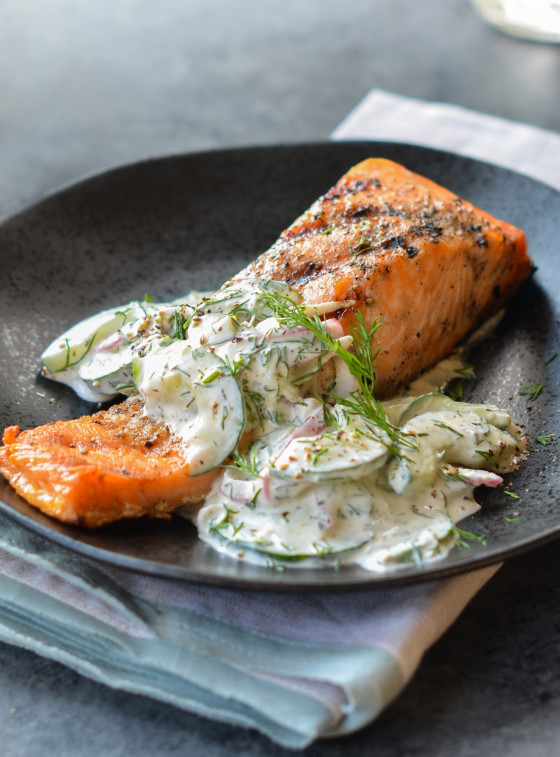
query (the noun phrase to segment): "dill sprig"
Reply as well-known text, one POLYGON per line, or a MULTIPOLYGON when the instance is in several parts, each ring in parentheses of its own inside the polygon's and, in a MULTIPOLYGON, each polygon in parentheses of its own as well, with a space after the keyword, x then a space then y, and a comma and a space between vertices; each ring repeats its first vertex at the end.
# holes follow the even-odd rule
POLYGON ((486 537, 483 535, 478 535, 453 525, 451 529, 456 541, 457 545, 464 548, 469 548, 472 542, 477 542, 485 546, 486 544, 486 537))
MULTIPOLYGON (((412 441, 406 438, 400 430, 389 422, 381 402, 374 397, 376 361, 379 350, 372 352, 372 338, 381 326, 379 318, 375 319, 370 328, 367 327, 362 313, 358 310, 353 311, 355 321, 349 330, 354 342, 352 351, 343 346, 329 331, 324 320, 316 313, 307 313, 306 309, 289 298, 276 292, 263 291, 263 299, 279 322, 288 328, 304 328, 311 332, 325 347, 342 359, 357 382, 358 388, 346 398, 336 397, 331 398, 337 403, 347 408, 349 412, 360 415, 382 430, 395 442, 411 447, 417 446, 412 441)), ((389 446, 396 455, 401 455, 395 446, 389 446)))
POLYGON ((509 517, 505 514, 504 518, 507 523, 518 523, 522 521, 522 516, 517 516, 509 517))
POLYGON ((475 377, 474 373, 473 364, 467 364, 460 368, 455 369, 454 373, 463 377, 471 379, 475 377))
POLYGON ((453 400, 459 402, 463 400, 463 387, 461 379, 452 380, 452 381, 444 390, 445 394, 453 400))
POLYGON ((184 340, 187 338, 186 331, 186 327, 187 319, 182 308, 180 307, 174 310, 171 322, 171 330, 170 335, 173 340, 184 340))
POLYGON ((235 469, 241 471, 247 475, 254 478, 258 477, 259 473, 255 452, 255 448, 251 447, 246 455, 241 454, 237 449, 233 451, 231 462, 223 467, 235 469))
POLYGON ((355 260, 360 254, 374 250, 374 245, 364 237, 362 237, 359 243, 354 247, 350 246, 350 250, 351 260, 355 260))
POLYGON ((544 383, 535 382, 531 384, 524 386, 519 389, 519 395, 528 395, 534 401, 541 393, 544 388, 544 383))
POLYGON ((79 357, 72 361, 71 358, 73 351, 75 355, 76 348, 71 348, 68 338, 65 338, 66 355, 65 364, 62 370, 66 370, 69 368, 74 366, 80 362, 90 351, 92 347, 97 336, 97 331, 85 342, 85 350, 79 357))
POLYGON ((491 450, 484 450, 477 448, 473 451, 481 456, 488 462, 494 459, 494 452, 491 450))
POLYGON ((448 430, 452 432, 461 438, 465 435, 456 429, 449 425, 443 422, 440 422, 434 421, 434 425, 441 428, 448 430))

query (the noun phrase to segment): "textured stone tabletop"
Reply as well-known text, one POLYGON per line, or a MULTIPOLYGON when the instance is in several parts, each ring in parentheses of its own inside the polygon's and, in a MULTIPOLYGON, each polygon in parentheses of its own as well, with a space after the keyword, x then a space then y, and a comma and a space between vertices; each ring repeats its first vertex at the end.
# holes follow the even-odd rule
MULTIPOLYGON (((56 188, 103 169, 151 157, 227 146, 323 140, 372 87, 465 106, 560 131, 560 45, 539 45, 503 36, 483 25, 465 0, 355 0, 350 4, 329 0, 165 0, 159 4, 144 0, 0 0, 0 217, 10 215, 56 188)), ((374 724, 351 737, 315 744, 305 752, 310 755, 467 755, 490 754, 545 756, 557 753, 560 742, 560 555, 556 543, 509 562, 479 594, 443 639, 430 651, 405 694, 374 724)), ((108 689, 22 649, 0 644, 0 751, 3 757, 57 755, 160 755, 280 755, 289 753, 258 735, 207 721, 155 702, 108 689)))

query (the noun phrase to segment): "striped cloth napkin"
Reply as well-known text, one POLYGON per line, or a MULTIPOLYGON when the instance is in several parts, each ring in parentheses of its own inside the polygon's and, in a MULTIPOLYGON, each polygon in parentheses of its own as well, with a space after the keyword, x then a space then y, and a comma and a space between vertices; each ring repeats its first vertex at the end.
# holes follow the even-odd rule
MULTIPOLYGON (((58 661, 92 679, 135 694, 141 694, 200 715, 239 726, 256 728, 281 745, 301 749, 316 739, 350 733, 370 722, 402 691, 420 663, 424 652, 438 639, 497 568, 487 568, 456 577, 415 586, 345 593, 283 594, 224 589, 180 583, 111 568, 76 556, 0 516, 0 639, 58 661)), ((336 130, 333 137, 389 139, 432 145, 479 157, 491 156, 493 160, 553 183, 560 175, 549 156, 560 155, 558 135, 449 106, 416 101, 374 90, 336 130)))

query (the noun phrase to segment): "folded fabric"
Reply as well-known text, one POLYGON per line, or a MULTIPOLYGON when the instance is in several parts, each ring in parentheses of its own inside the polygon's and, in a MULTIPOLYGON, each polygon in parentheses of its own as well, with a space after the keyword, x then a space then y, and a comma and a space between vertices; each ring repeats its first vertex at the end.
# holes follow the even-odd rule
POLYGON ((351 732, 370 722, 402 689, 415 670, 423 653, 441 634, 495 569, 489 568, 448 580, 399 589, 323 594, 272 594, 187 585, 96 565, 26 531, 0 515, 0 638, 58 661, 91 678, 117 688, 145 695, 203 715, 241 726, 254 727, 284 746, 302 748, 314 739, 351 732))
POLYGON ((560 189, 560 135, 531 125, 513 122, 502 118, 476 112, 454 105, 422 101, 377 89, 371 91, 331 134, 336 139, 369 139, 413 143, 445 150, 491 162, 527 175, 560 189))
MULTIPOLYGON (((92 563, 0 517, 0 639, 50 657, 97 681, 227 723, 255 728, 286 747, 302 748, 316 739, 349 733, 372 721, 400 692, 412 676, 426 650, 439 638, 478 590, 497 570, 496 566, 449 579, 388 590, 318 593, 268 593, 215 588, 163 580, 92 563)), ((488 117, 448 106, 427 104, 377 91, 370 94, 335 132, 335 138, 393 138, 458 150, 456 134, 470 135, 461 145, 483 145, 490 127, 488 117)), ((549 151, 557 150, 559 136, 492 118, 500 127, 501 161, 519 169, 518 152, 522 134, 525 148, 539 144, 532 174, 542 178, 551 162, 549 151)), ((496 157, 494 140, 484 154, 496 157)))

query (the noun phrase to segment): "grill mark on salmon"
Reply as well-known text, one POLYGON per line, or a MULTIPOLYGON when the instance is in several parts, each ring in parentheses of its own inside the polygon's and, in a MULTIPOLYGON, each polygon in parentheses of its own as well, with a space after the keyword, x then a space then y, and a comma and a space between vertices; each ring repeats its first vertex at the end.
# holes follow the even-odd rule
MULTIPOLYGON (((308 303, 356 301, 368 324, 379 316, 384 325, 380 331, 376 393, 382 398, 450 352, 456 344, 506 302, 533 270, 523 232, 475 207, 435 183, 385 159, 371 159, 357 165, 284 232, 275 244, 237 276, 282 279, 300 291, 308 303)), ((162 518, 179 505, 202 501, 218 471, 191 477, 184 456, 184 444, 163 425, 146 417, 140 400, 128 400, 108 410, 72 421, 60 421, 20 433, 17 425, 5 429, 0 450, 0 470, 20 496, 49 515, 69 523, 95 527, 120 519, 148 515, 162 518)), ((351 311, 337 313, 346 331, 352 323, 351 311)))
MULTIPOLYGON (((522 231, 486 213, 441 186, 386 159, 369 159, 354 167, 285 231, 274 245, 237 276, 282 279, 300 291, 307 303, 355 300, 369 325, 378 316, 382 323, 373 348, 381 347, 376 376, 376 393, 382 399, 451 352, 455 345, 504 305, 533 270, 522 231)), ((343 325, 347 331, 353 318, 349 312, 340 314, 343 325)))

